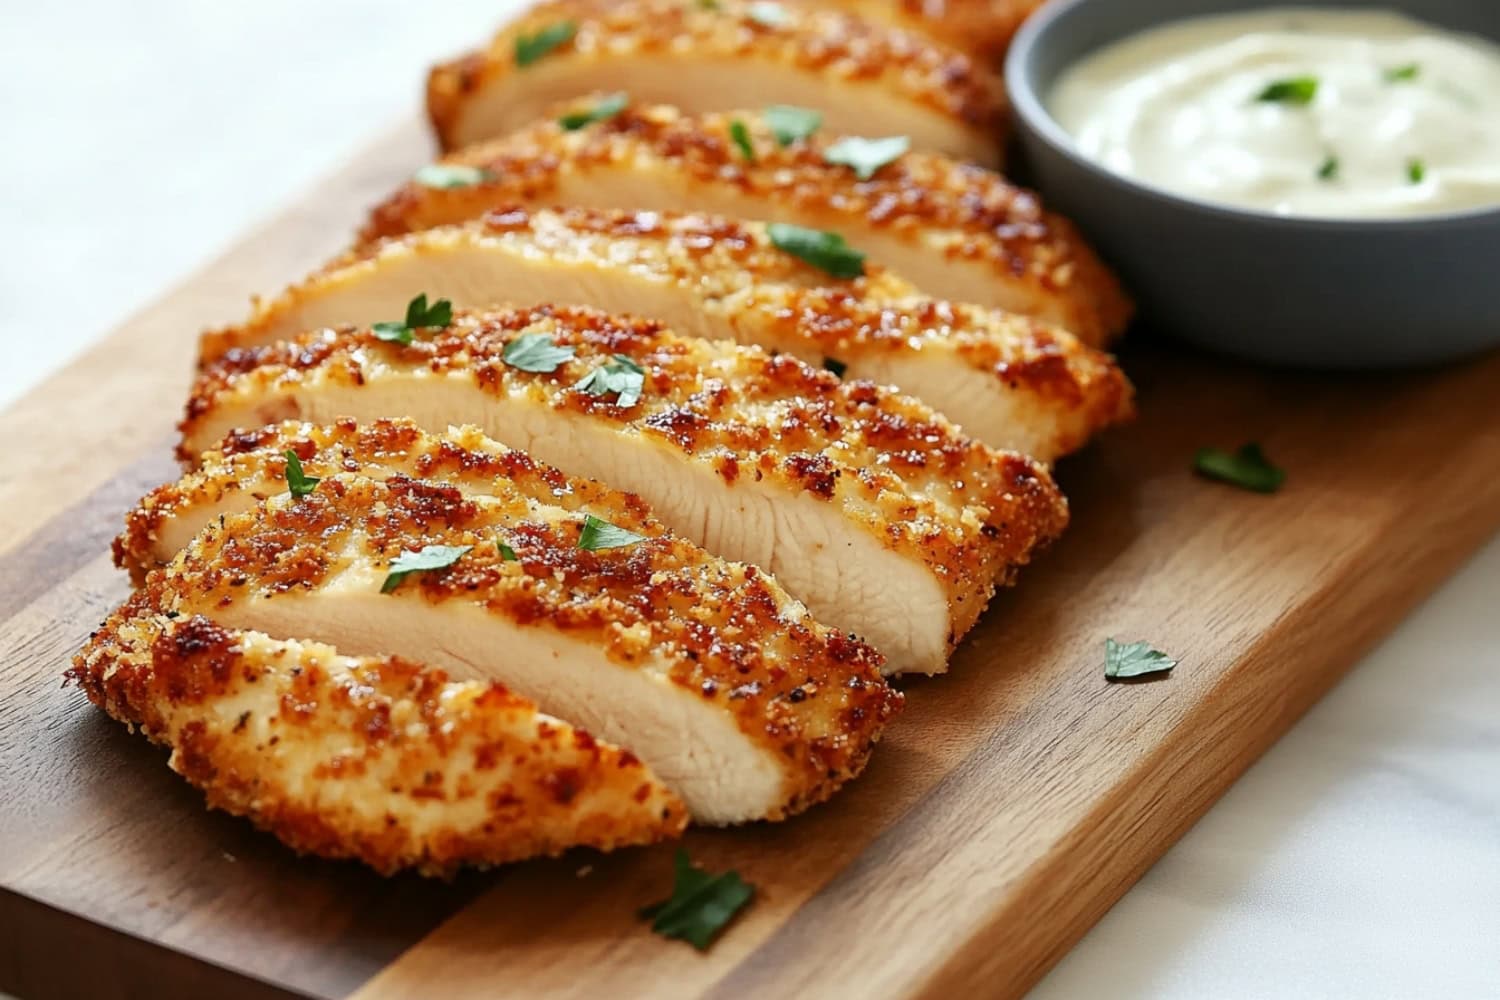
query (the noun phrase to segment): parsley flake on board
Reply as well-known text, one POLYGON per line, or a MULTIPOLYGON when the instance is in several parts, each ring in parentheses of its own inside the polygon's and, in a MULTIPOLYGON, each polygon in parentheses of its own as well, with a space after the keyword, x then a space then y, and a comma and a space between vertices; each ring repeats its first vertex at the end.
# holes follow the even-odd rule
POLYGON ((550 373, 575 356, 575 349, 569 345, 558 346, 551 335, 536 333, 522 335, 507 343, 502 351, 502 361, 509 366, 524 371, 535 373, 550 373))
POLYGON ((407 345, 412 344, 416 329, 432 327, 447 327, 452 321, 452 306, 448 299, 440 299, 429 307, 426 294, 422 293, 409 302, 404 322, 383 322, 374 324, 372 329, 377 339, 407 345))
POLYGON ((754 148, 748 128, 743 121, 736 119, 729 125, 729 133, 732 140, 745 160, 753 164, 756 158, 754 148))
POLYGON ((644 369, 626 355, 614 354, 612 360, 596 368, 572 387, 597 397, 613 393, 619 394, 615 404, 625 409, 632 406, 640 399, 644 385, 644 369))
POLYGON ((417 551, 402 551, 392 562, 387 576, 381 588, 381 594, 391 593, 412 573, 449 568, 473 547, 469 545, 458 546, 428 545, 417 551))
POLYGON ((825 161, 831 164, 849 166, 860 180, 868 180, 883 167, 894 161, 909 151, 911 146, 909 136, 894 136, 874 139, 852 136, 840 140, 825 151, 825 161))
POLYGON ((293 498, 300 498, 310 495, 322 480, 318 477, 313 477, 306 475, 299 457, 295 451, 289 449, 284 452, 286 467, 285 476, 289 492, 293 498))
POLYGON ((520 35, 516 38, 514 51, 516 65, 520 67, 529 66, 558 47, 572 40, 578 30, 574 21, 562 21, 545 26, 533 34, 527 35, 520 35))
POLYGON ((1302 76, 1274 81, 1266 86, 1256 97, 1256 101, 1266 103, 1281 103, 1307 107, 1315 99, 1319 86, 1318 78, 1311 76, 1302 76))
POLYGON ((716 936, 752 898, 755 890, 734 869, 715 875, 693 865, 686 851, 680 848, 675 854, 673 891, 669 898, 639 910, 640 918, 650 921, 653 932, 667 938, 686 941, 699 951, 706 950, 716 936))
POLYGON ((1202 448, 1195 454, 1194 469, 1201 475, 1255 492, 1273 493, 1279 490, 1286 478, 1286 471, 1271 464, 1257 443, 1248 443, 1233 453, 1214 448, 1202 448))
POLYGON ((848 279, 863 276, 865 254, 850 247, 840 234, 782 223, 772 223, 767 226, 767 233, 774 246, 836 277, 848 279))
POLYGON ((627 107, 629 99, 625 92, 617 92, 604 97, 591 107, 563 115, 558 121, 566 131, 576 131, 588 125, 613 118, 627 107))
POLYGON ((822 367, 842 379, 847 369, 847 364, 837 359, 824 356, 822 363, 822 367))
POLYGON ((1386 69, 1383 74, 1384 80, 1388 83, 1412 82, 1416 80, 1420 73, 1420 66, 1417 62, 1386 69))
POLYGON ((590 514, 585 517, 584 524, 577 547, 587 551, 597 551, 625 547, 644 541, 646 536, 638 534, 612 524, 590 514))
POLYGON ((1156 674, 1164 674, 1171 671, 1178 662, 1144 641, 1130 644, 1123 644, 1110 637, 1105 639, 1105 675, 1107 680, 1124 680, 1156 674))
POLYGON ((1341 163, 1337 156, 1330 154, 1325 159, 1317 171, 1317 176, 1320 180, 1327 181, 1332 181, 1338 178, 1341 163))
POLYGON ((762 1, 750 4, 745 15, 753 22, 763 27, 775 28, 785 25, 789 20, 789 15, 782 3, 762 1))
POLYGON ((425 187, 446 190, 472 186, 494 179, 495 175, 489 171, 478 167, 459 164, 449 164, 437 163, 422 167, 412 176, 415 182, 425 187))
POLYGON ((823 117, 820 111, 789 105, 774 105, 766 108, 763 113, 763 119, 775 136, 779 145, 785 147, 811 136, 822 124, 823 117))

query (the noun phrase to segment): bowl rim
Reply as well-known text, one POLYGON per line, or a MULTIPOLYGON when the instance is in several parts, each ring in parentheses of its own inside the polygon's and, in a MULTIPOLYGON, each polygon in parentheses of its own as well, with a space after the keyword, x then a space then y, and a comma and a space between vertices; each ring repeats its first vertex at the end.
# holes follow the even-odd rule
MULTIPOLYGON (((1111 170, 1080 152, 1069 133, 1057 121, 1030 82, 1028 70, 1040 42, 1069 12, 1108 0, 1052 0, 1026 20, 1009 47, 1004 66, 1004 81, 1009 100, 1020 122, 1053 151, 1090 174, 1094 180, 1118 187, 1165 206, 1200 213, 1243 224, 1264 225, 1323 232, 1338 231, 1362 232, 1408 231, 1418 227, 1460 228, 1479 224, 1500 225, 1500 204, 1412 216, 1361 218, 1276 214, 1269 211, 1223 203, 1179 193, 1111 170)), ((1307 0, 1237 0, 1246 11, 1264 7, 1317 6, 1307 0)), ((1392 0, 1384 1, 1416 18, 1420 13, 1392 0)))

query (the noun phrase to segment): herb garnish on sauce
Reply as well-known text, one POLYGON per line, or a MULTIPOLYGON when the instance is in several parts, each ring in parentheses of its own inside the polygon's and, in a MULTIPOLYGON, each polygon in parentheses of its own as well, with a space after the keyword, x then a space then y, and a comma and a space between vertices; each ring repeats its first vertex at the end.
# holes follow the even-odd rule
POLYGON ((1268 103, 1282 103, 1305 107, 1313 102, 1319 87, 1318 77, 1303 76, 1278 80, 1267 85, 1256 97, 1256 101, 1268 103))

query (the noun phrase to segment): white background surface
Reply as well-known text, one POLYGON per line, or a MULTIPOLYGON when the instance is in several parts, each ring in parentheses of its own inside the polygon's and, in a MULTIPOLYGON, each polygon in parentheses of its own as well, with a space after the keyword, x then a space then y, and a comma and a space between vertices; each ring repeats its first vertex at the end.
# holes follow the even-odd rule
MULTIPOLYGON (((1295 729, 1151 871, 1039 988, 1035 996, 1234 1000, 1238 998, 1500 998, 1500 542, 1495 542, 1295 729)), ((6 0, 0 12, 0 87, 4 148, 0 156, 0 328, 5 332, 0 404, 8 401, 354 151, 360 142, 417 99, 425 64, 484 36, 508 6, 503 0, 455 0, 432 4, 386 0, 146 0, 24 4, 6 0)))

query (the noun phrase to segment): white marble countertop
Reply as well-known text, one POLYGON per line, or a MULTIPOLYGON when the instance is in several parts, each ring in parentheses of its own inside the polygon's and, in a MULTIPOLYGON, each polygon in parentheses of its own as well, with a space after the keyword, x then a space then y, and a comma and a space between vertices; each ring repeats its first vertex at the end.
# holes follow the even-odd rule
MULTIPOLYGON (((1500 998, 1500 545, 1496 541, 1405 624, 1254 768, 1101 922, 1034 993, 1041 998, 1419 998, 1500 998)), ((426 63, 481 37, 503 16, 506 0, 450 0, 442 5, 383 0, 264 0, 207 4, 199 0, 74 1, 51 4, 7 4, 0 41, 0 91, 5 94, 0 180, 7 231, 0 245, 0 306, 8 359, 0 371, 1 406, 350 154, 416 96, 426 63)))

